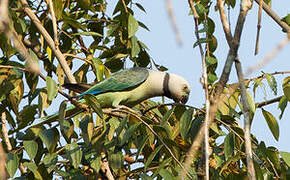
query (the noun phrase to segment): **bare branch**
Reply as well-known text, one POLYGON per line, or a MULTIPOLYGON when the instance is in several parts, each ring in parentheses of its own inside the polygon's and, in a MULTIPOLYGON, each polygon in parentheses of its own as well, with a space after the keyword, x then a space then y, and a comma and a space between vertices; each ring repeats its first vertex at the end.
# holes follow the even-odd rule
POLYGON ((261 20, 262 8, 262 4, 263 0, 260 0, 259 5, 258 17, 257 32, 256 42, 255 49, 255 55, 259 54, 258 53, 259 43, 260 32, 261 26, 261 20))
POLYGON ((25 12, 30 18, 38 29, 47 42, 49 46, 56 56, 59 62, 70 82, 71 83, 76 83, 76 81, 73 75, 72 74, 71 70, 68 65, 65 58, 59 49, 57 49, 53 40, 50 36, 48 32, 46 30, 42 25, 38 18, 29 7, 29 6, 26 0, 21 0, 22 5, 25 12))
POLYGON ((101 165, 101 169, 108 179, 109 180, 113 180, 115 179, 111 172, 109 165, 109 163, 106 157, 105 153, 102 153, 101 157, 102 155, 101 165))
POLYGON ((2 143, 0 143, 0 180, 5 180, 9 178, 7 173, 6 172, 6 167, 5 169, 6 165, 5 165, 6 163, 6 159, 7 157, 5 152, 2 146, 2 143))
POLYGON ((229 23, 226 16, 224 8, 224 1, 220 0, 218 0, 217 3, 219 10, 221 20, 224 32, 229 46, 231 46, 232 40, 232 36, 229 23))
POLYGON ((250 180, 254 180, 256 179, 255 172, 252 155, 251 139, 250 128, 250 123, 252 118, 251 115, 247 92, 244 81, 241 64, 238 58, 238 56, 235 61, 235 65, 239 81, 239 84, 241 92, 241 96, 243 107, 242 112, 243 110, 244 118, 244 125, 245 141, 245 145, 247 160, 247 168, 248 176, 250 180))
POLYGON ((169 17, 173 30, 175 34, 176 40, 179 46, 182 46, 183 42, 181 36, 181 35, 177 26, 176 20, 173 12, 173 9, 171 0, 166 0, 166 5, 169 17))
MULTIPOLYGON (((290 28, 285 22, 281 21, 281 19, 267 4, 263 1, 262 0, 263 4, 262 5, 264 10, 278 25, 288 33, 288 37, 290 33, 290 28)), ((260 0, 255 0, 255 1, 258 5, 260 2, 260 0)))
POLYGON ((262 108, 264 106, 272 104, 280 101, 280 99, 284 96, 281 96, 274 98, 270 100, 258 103, 256 106, 258 108, 262 108))
POLYGON ((49 0, 49 6, 52 18, 53 29, 54 33, 54 40, 56 49, 58 49, 59 43, 58 39, 57 26, 56 18, 53 6, 53 4, 52 0, 49 0))
POLYGON ((7 147, 7 150, 10 151, 12 150, 12 146, 9 139, 8 134, 7 128, 6 125, 6 112, 4 112, 6 111, 2 112, 1 117, 2 127, 2 131, 3 139, 7 147))

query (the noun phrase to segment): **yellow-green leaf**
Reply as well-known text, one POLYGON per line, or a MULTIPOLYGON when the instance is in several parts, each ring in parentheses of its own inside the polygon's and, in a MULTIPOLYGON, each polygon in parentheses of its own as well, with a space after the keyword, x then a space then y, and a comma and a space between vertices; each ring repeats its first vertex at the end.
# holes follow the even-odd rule
POLYGON ((54 99, 57 94, 57 85, 55 81, 49 76, 47 76, 46 79, 47 90, 48 96, 48 100, 51 101, 54 99))
POLYGON ((19 159, 17 155, 12 153, 10 153, 7 155, 6 168, 11 178, 13 177, 15 173, 18 168, 19 164, 19 159))
POLYGON ((128 38, 131 38, 135 33, 138 29, 138 23, 135 18, 134 18, 132 14, 129 14, 128 21, 128 38))
POLYGON ((32 141, 23 141, 24 149, 25 149, 27 153, 30 158, 30 159, 34 159, 37 153, 38 149, 38 145, 35 141, 31 140, 32 141))
POLYGON ((287 97, 288 101, 290 101, 290 76, 289 76, 284 79, 282 87, 283 87, 283 91, 285 96, 287 97))
POLYGON ((263 109, 262 108, 262 113, 273 135, 278 142, 279 136, 279 126, 275 117, 269 112, 263 109))

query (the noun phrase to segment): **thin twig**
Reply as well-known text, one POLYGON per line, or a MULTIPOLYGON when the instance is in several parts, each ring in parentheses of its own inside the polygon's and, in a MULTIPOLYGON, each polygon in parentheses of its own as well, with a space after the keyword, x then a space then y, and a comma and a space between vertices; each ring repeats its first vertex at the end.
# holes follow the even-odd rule
POLYGON ((52 18, 53 30, 54 34, 54 38, 55 48, 58 49, 59 43, 58 39, 57 26, 56 18, 55 14, 52 0, 49 0, 49 6, 52 18))
POLYGON ((171 0, 166 0, 166 4, 167 10, 169 17, 173 30, 175 34, 176 40, 179 46, 182 46, 183 43, 180 32, 177 26, 176 20, 173 12, 173 9, 171 0))
POLYGON ((68 57, 71 57, 82 60, 83 61, 84 61, 89 64, 92 65, 92 61, 91 63, 88 59, 87 61, 87 58, 82 58, 77 56, 77 55, 65 53, 64 56, 66 57, 70 56, 68 57))
POLYGON ((259 43, 260 32, 261 26, 261 20, 262 8, 262 4, 263 0, 260 0, 259 5, 258 17, 257 30, 256 44, 255 47, 255 55, 259 54, 258 53, 259 43))
POLYGON ((256 178, 253 160, 252 155, 251 139, 250 128, 250 123, 252 119, 250 109, 247 92, 244 81, 244 79, 241 64, 238 58, 238 56, 236 60, 235 59, 235 64, 237 75, 239 80, 239 84, 241 92, 241 96, 243 107, 242 112, 243 110, 244 118, 244 125, 245 141, 245 145, 247 160, 247 168, 248 176, 250 180, 255 180, 256 178))
POLYGON ((121 0, 122 2, 122 4, 124 8, 126 13, 128 13, 127 4, 126 6, 125 0, 121 0))
POLYGON ((55 44, 53 40, 50 36, 49 34, 43 26, 38 18, 29 7, 27 0, 21 0, 22 5, 25 12, 36 26, 40 32, 47 42, 52 51, 53 51, 59 62, 70 82, 71 83, 76 83, 76 81, 73 75, 72 74, 71 70, 67 63, 65 58, 60 50, 56 48, 55 44))
POLYGON ((6 117, 6 112, 4 112, 6 111, 2 112, 1 116, 2 128, 2 134, 4 139, 3 139, 7 147, 8 152, 10 152, 12 150, 12 146, 9 139, 8 134, 7 128, 6 125, 6 120, 7 122, 6 117))
MULTIPOLYGON (((288 33, 288 37, 290 34, 290 27, 285 22, 281 21, 281 18, 266 4, 263 0, 262 2, 263 3, 262 5, 264 10, 278 25, 288 33)), ((256 0, 254 1, 258 4, 260 4, 260 0, 256 0)))
MULTIPOLYGON (((205 147, 205 179, 208 180, 209 180, 209 107, 210 105, 208 87, 208 82, 207 69, 205 60, 205 56, 200 42, 199 44, 198 44, 201 57, 202 65, 202 85, 205 91, 205 106, 206 110, 205 117, 205 123, 204 121, 205 127, 204 135, 205 143, 204 141, 205 147)), ((194 18, 195 24, 195 35, 199 43, 200 39, 198 31, 198 19, 196 18, 194 18)))
POLYGON ((265 58, 261 60, 256 64, 252 66, 246 71, 245 76, 247 76, 257 70, 264 66, 266 64, 276 56, 290 41, 290 37, 285 37, 287 38, 283 40, 277 45, 278 46, 274 48, 265 58))
POLYGON ((264 106, 274 103, 279 102, 283 96, 278 96, 280 97, 273 98, 273 99, 258 103, 257 103, 256 107, 258 108, 262 108, 264 106))

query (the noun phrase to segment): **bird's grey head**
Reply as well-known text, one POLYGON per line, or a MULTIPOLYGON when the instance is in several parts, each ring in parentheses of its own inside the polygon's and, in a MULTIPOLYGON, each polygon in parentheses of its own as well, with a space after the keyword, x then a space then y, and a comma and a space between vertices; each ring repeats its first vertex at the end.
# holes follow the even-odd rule
POLYGON ((190 92, 190 88, 189 84, 185 79, 178 75, 174 74, 166 74, 164 79, 165 79, 164 83, 165 95, 172 99, 176 102, 178 103, 180 102, 184 104, 188 101, 189 96, 190 92), (166 90, 166 85, 169 88, 166 90), (167 90, 169 91, 167 92, 166 92, 167 90), (167 85, 166 84, 167 82, 167 85), (172 97, 169 97, 170 96, 172 97))

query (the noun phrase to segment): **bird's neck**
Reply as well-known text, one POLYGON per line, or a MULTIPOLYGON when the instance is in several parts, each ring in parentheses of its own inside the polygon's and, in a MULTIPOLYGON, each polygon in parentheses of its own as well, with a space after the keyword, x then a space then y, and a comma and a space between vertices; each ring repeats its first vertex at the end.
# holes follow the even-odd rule
POLYGON ((151 97, 158 96, 164 96, 170 97, 171 95, 169 89, 169 74, 164 72, 154 71, 149 70, 150 72, 150 76, 149 74, 148 80, 149 84, 148 84, 150 91, 150 93, 149 91, 151 97))

